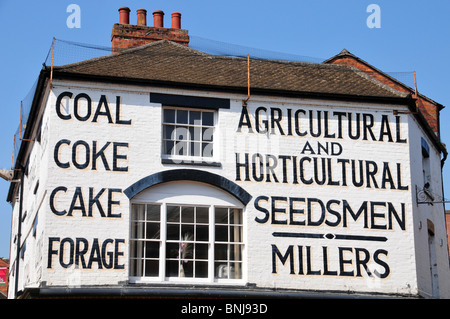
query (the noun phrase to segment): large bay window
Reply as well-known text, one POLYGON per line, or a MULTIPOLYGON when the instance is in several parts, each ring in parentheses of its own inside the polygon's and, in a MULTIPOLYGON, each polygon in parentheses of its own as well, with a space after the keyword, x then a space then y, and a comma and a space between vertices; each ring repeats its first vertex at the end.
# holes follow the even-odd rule
POLYGON ((239 280, 243 278, 243 217, 241 208, 210 205, 183 205, 164 202, 162 203, 133 203, 131 210, 130 257, 130 275, 134 280, 181 281, 186 280, 206 282, 222 282, 234 280, 239 280))

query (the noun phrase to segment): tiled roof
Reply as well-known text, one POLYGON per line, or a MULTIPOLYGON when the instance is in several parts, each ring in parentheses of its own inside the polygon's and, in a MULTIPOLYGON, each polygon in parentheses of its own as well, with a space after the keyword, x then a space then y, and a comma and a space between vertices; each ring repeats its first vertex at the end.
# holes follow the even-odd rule
MULTIPOLYGON (((137 80, 152 83, 160 82, 168 84, 227 89, 247 89, 247 58, 241 58, 210 55, 166 40, 162 40, 119 53, 54 68, 54 76, 72 75, 95 78, 107 78, 113 80, 137 80)), ((250 59, 251 89, 260 92, 282 92, 298 94, 303 93, 321 95, 337 95, 384 98, 403 98, 408 95, 395 90, 370 77, 352 66, 256 59, 250 59)))

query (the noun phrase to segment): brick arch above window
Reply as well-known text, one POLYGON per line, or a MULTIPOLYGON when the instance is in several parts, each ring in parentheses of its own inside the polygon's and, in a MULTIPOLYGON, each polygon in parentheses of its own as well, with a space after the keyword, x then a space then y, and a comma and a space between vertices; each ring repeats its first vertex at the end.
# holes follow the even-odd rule
POLYGON ((194 181, 209 184, 219 188, 229 193, 238 199, 242 204, 247 205, 252 197, 250 194, 241 187, 232 181, 222 176, 205 171, 192 169, 176 169, 174 170, 170 170, 158 172, 145 177, 128 187, 124 192, 126 196, 130 199, 149 187, 168 182, 177 181, 194 181))

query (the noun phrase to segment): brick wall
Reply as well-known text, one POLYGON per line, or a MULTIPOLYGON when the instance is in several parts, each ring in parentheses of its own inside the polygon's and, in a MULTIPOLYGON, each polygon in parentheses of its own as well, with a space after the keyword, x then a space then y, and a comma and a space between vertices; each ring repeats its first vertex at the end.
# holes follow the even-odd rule
MULTIPOLYGON (((326 62, 332 64, 337 64, 350 65, 355 67, 363 71, 377 80, 390 87, 396 90, 407 93, 414 94, 412 90, 405 87, 394 81, 381 72, 366 63, 355 57, 351 54, 343 54, 341 53, 326 62)), ((429 101, 418 95, 417 101, 417 105, 418 109, 426 119, 429 125, 435 134, 439 136, 439 110, 437 106, 429 101)))
POLYGON ((138 14, 137 21, 137 25, 129 24, 129 9, 124 7, 118 10, 121 12, 121 19, 120 23, 114 24, 111 37, 112 47, 114 53, 127 49, 133 48, 157 41, 164 40, 174 41, 175 42, 187 46, 189 42, 188 30, 181 29, 181 13, 172 13, 172 28, 165 28, 163 21, 164 13, 159 10, 154 12, 154 26, 152 27, 146 25, 146 10, 142 9, 137 10, 138 14))
MULTIPOLYGON (((8 270, 6 276, 6 284, 4 285, 0 285, 0 291, 6 296, 7 296, 8 290, 8 286, 9 268, 9 261, 8 259, 4 259, 0 258, 0 267, 8 267, 8 270)), ((0 296, 0 300, 2 297, 3 296, 0 296)))

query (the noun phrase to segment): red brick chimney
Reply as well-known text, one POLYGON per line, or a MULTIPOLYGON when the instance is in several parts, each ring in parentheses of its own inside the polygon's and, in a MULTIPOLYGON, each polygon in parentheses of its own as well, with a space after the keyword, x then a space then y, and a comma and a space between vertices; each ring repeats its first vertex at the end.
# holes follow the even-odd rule
POLYGON ((161 40, 168 40, 188 46, 189 42, 189 38, 188 31, 181 29, 181 13, 177 12, 172 13, 172 28, 164 28, 164 12, 159 10, 153 11, 153 27, 147 25, 147 11, 144 9, 137 9, 137 24, 135 25, 130 24, 129 15, 130 9, 126 7, 121 7, 119 10, 119 23, 114 24, 111 37, 112 47, 114 53, 124 50, 144 45, 153 42, 161 40))

